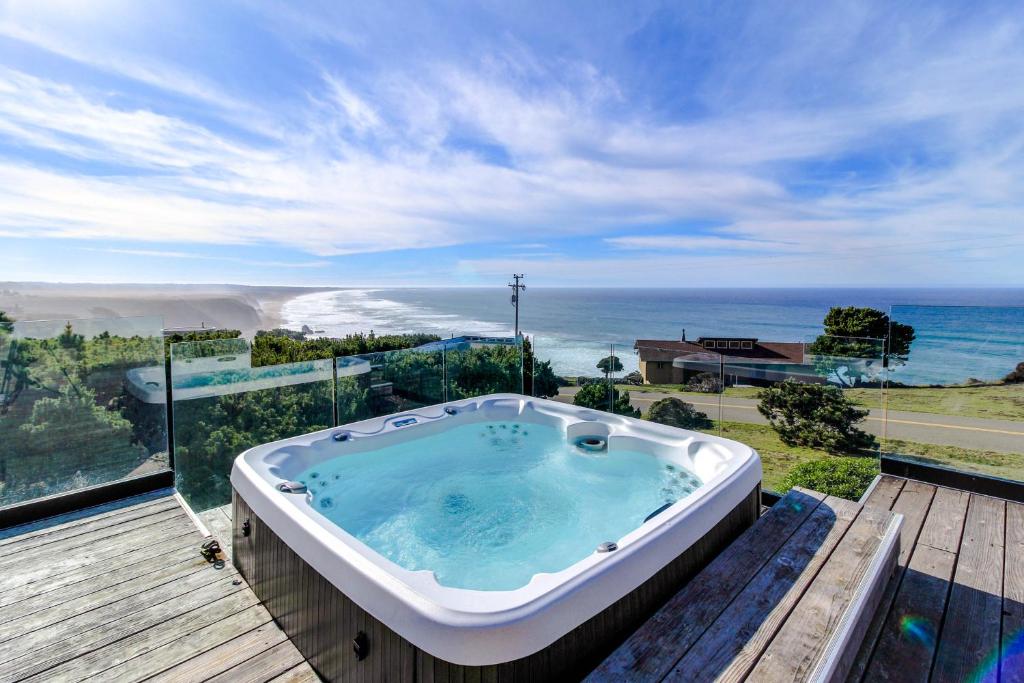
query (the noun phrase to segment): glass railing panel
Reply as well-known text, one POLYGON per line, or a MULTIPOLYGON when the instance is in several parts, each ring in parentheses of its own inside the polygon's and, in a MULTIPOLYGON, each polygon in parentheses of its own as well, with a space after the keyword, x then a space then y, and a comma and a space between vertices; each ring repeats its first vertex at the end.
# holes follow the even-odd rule
POLYGON ((886 456, 1024 482, 1024 364, 1024 307, 924 306, 901 305, 890 308, 889 380, 886 395, 886 418, 883 449, 886 456))
POLYGON ((715 421, 718 413, 719 394, 721 389, 720 364, 714 354, 699 353, 693 358, 692 353, 699 350, 678 344, 671 346, 659 346, 648 341, 634 344, 632 363, 637 369, 624 374, 617 385, 621 392, 628 392, 630 405, 645 419, 683 429, 710 432, 717 430, 715 421), (686 385, 695 380, 703 383, 700 390, 689 389, 686 385))
POLYGON ((622 390, 614 383, 621 380, 627 373, 636 369, 636 361, 631 344, 619 344, 609 341, 540 337, 531 338, 531 347, 535 376, 532 394, 586 407, 607 411, 618 409, 624 412, 627 402, 621 399, 622 390))
POLYGON ((232 338, 230 339, 213 339, 194 342, 181 342, 174 344, 174 355, 179 373, 210 371, 217 371, 235 368, 252 368, 252 356, 250 343, 245 338, 232 338))
MULTIPOLYGON (((671 382, 661 380, 652 383, 663 389, 663 397, 676 399, 685 403, 683 409, 689 416, 690 425, 675 425, 721 435, 725 427, 723 401, 725 384, 723 371, 724 365, 723 356, 712 351, 665 348, 660 350, 648 348, 645 354, 652 359, 644 364, 644 375, 650 378, 663 377, 665 372, 670 372, 671 382), (672 360, 658 360, 663 358, 672 360)), ((649 413, 656 413, 660 410, 652 405, 649 413)))
POLYGON ((847 498, 858 499, 879 470, 878 456, 883 427, 883 340, 821 335, 801 344, 779 348, 777 357, 728 360, 723 365, 722 435, 750 445, 759 452, 764 470, 763 487, 781 494, 796 485, 847 498))
POLYGON ((445 402, 444 347, 431 345, 426 347, 341 357, 336 359, 338 379, 337 385, 338 424, 345 424, 362 419, 395 413, 445 402))
POLYGON ((334 426, 334 385, 332 360, 319 360, 250 368, 247 341, 232 339, 172 344, 170 354, 173 437, 177 488, 194 510, 201 511, 229 503, 231 498, 229 477, 233 461, 242 451, 260 444, 334 426))
POLYGON ((444 344, 444 357, 446 400, 450 401, 495 393, 523 393, 524 382, 523 365, 523 348, 522 338, 472 337, 461 337, 444 344))
POLYGON ((630 392, 631 388, 642 382, 638 370, 638 361, 634 342, 617 342, 610 345, 610 355, 602 360, 600 364, 608 369, 608 380, 611 387, 611 410, 619 414, 630 415, 640 417, 644 411, 644 403, 636 401, 637 397, 630 392))
POLYGON ((147 377, 162 378, 165 367, 161 318, 116 318, 104 319, 15 322, 0 334, 0 502, 2 506, 167 469, 168 463, 166 400, 163 393, 152 401, 145 382, 147 377))
MULTIPOLYGON (((565 386, 579 386, 596 381, 606 381, 605 373, 598 365, 601 360, 611 355, 614 344, 613 340, 577 339, 558 337, 537 336, 530 339, 538 362, 547 362, 555 375, 561 379, 565 386)), ((627 364, 633 361, 634 365, 631 369, 635 370, 635 356, 623 354, 622 361, 627 364)))
POLYGON ((382 389, 374 390, 374 374, 373 353, 366 356, 344 356, 335 358, 335 394, 337 421, 339 425, 346 424, 369 418, 384 413, 376 409, 376 402, 383 404, 385 397, 382 389))
POLYGON ((538 347, 537 337, 530 338, 526 337, 523 342, 524 376, 524 388, 523 393, 534 397, 556 399, 565 381, 555 373, 551 360, 544 353, 544 346, 538 347))

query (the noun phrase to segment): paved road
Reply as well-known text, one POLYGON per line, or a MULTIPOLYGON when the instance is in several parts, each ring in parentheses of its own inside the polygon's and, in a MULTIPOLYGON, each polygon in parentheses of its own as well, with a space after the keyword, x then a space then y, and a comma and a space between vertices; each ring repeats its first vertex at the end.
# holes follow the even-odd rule
MULTIPOLYGON (((872 409, 863 428, 876 436, 922 443, 956 446, 971 449, 1024 454, 1024 422, 1018 422, 916 412, 888 411, 888 419, 884 422, 881 409, 872 409)), ((723 397, 719 416, 719 403, 716 396, 675 395, 667 393, 634 391, 630 393, 631 404, 646 413, 651 403, 668 396, 676 396, 690 403, 713 419, 760 424, 768 423, 757 410, 757 400, 733 397, 723 397)), ((578 387, 561 387, 557 399, 570 402, 578 387)))

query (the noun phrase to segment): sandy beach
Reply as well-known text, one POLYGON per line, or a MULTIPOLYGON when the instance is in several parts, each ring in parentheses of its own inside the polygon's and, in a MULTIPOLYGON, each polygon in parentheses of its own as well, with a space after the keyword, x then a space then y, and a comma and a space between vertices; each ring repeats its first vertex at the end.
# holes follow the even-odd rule
POLYGON ((164 328, 205 327, 239 329, 247 337, 259 330, 273 329, 281 325, 281 308, 289 299, 330 288, 240 286, 234 285, 107 285, 64 283, 30 283, 0 282, 0 309, 16 320, 37 320, 145 316, 163 317, 164 328))

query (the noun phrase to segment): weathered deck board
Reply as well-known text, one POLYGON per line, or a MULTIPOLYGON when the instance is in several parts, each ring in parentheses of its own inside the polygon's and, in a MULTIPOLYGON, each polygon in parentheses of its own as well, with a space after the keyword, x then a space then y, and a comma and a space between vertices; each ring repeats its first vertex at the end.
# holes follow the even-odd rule
POLYGON ((894 522, 892 512, 877 508, 864 508, 857 517, 829 560, 814 579, 751 673, 750 678, 757 681, 805 680, 814 675, 833 636, 848 616, 847 610, 861 588, 861 584, 894 522))
POLYGON ((173 499, 173 489, 162 489, 130 498, 81 509, 36 521, 0 529, 0 544, 15 542, 72 526, 82 522, 90 522, 120 515, 137 508, 143 508, 151 503, 173 499))
POLYGON ((32 540, 27 547, 14 546, 8 548, 0 562, 0 572, 8 572, 18 565, 30 562, 37 562, 49 555, 68 553, 79 547, 96 545, 107 539, 113 539, 124 534, 129 530, 137 532, 144 529, 159 538, 161 527, 189 518, 181 508, 148 515, 125 523, 106 526, 79 534, 47 542, 47 536, 32 540))
POLYGON ((709 565, 703 572, 718 578, 715 582, 694 580, 671 599, 588 677, 588 681, 656 681, 668 674, 679 659, 718 617, 736 595, 756 574, 820 504, 824 496, 815 492, 794 489, 775 505, 772 514, 762 517, 709 565))
POLYGON ((956 560, 955 554, 920 544, 915 550, 891 610, 887 613, 884 628, 865 675, 864 681, 886 681, 901 682, 928 681, 937 643, 937 639, 946 605, 948 590, 956 560))
POLYGON ((992 657, 993 664, 998 661, 1001 622, 1004 537, 1005 529, 1005 501, 972 494, 968 509, 960 551, 932 675, 932 681, 961 681, 977 674, 985 664, 986 657, 992 657))
POLYGON ((68 538, 98 529, 126 523, 151 515, 169 511, 179 511, 180 507, 172 495, 169 494, 156 499, 126 508, 117 508, 97 515, 56 524, 34 527, 34 530, 15 533, 0 539, 0 546, 5 554, 68 538))
POLYGON ((75 601, 88 600, 116 587, 123 593, 134 594, 145 585, 159 585, 176 577, 181 572, 208 568, 209 564, 196 551, 196 544, 192 543, 170 553, 159 556, 149 561, 125 567, 113 577, 104 573, 72 584, 53 587, 45 585, 48 590, 39 590, 15 602, 23 621, 26 615, 52 608, 57 604, 66 605, 75 601))
MULTIPOLYGON (((1016 550, 1011 546, 1024 520, 1012 527, 1012 517, 1006 519, 1006 562, 1002 546, 999 511, 1005 504, 1008 516, 1019 513, 1015 504, 938 486, 919 536, 911 552, 910 561, 893 605, 885 614, 885 627, 876 649, 859 653, 868 663, 862 678, 849 681, 996 680, 996 674, 983 668, 997 659, 1000 608, 1004 636, 1015 632, 1008 630, 1008 617, 1013 622, 1013 605, 1021 603, 1003 595, 1011 593, 1015 568, 1009 564, 1016 550)), ((1001 670, 1001 681, 1014 680, 1019 663, 1001 670)), ((1005 639, 1001 644, 1005 655, 1019 645, 1005 639)))
POLYGON ((7 656, 12 658, 0 665, 0 681, 10 680, 6 672, 18 673, 14 678, 45 670, 121 640, 145 629, 157 627, 182 614, 201 609, 218 600, 236 599, 245 602, 245 596, 236 596, 241 589, 233 586, 231 576, 194 589, 190 586, 175 588, 186 591, 136 613, 113 619, 101 614, 97 616, 91 613, 44 630, 34 632, 5 644, 12 646, 7 656), (91 621, 103 621, 94 627, 91 621))
POLYGON ((736 598, 673 669, 667 680, 691 681, 705 678, 724 681, 742 681, 756 664, 769 643, 844 535, 860 510, 860 506, 850 501, 828 497, 814 512, 736 598))
MULTIPOLYGON (((948 597, 948 590, 962 534, 970 494, 937 486, 927 510, 920 500, 916 511, 910 503, 902 505, 905 514, 918 519, 921 510, 925 510, 925 518, 916 542, 901 550, 901 557, 907 552, 913 554, 895 599, 887 609, 881 606, 875 620, 884 620, 885 630, 874 645, 867 643, 857 660, 865 663, 863 680, 899 680, 905 675, 907 680, 928 680, 948 597)), ((908 482, 908 486, 918 482, 908 482)))
MULTIPOLYGON (((935 488, 892 478, 880 478, 864 505, 835 498, 812 497, 808 505, 807 492, 795 491, 786 496, 676 596, 595 671, 587 680, 746 681, 805 680, 817 676, 846 676, 898 559, 902 514, 888 510, 905 491, 906 507, 930 500, 935 488), (765 539, 775 515, 789 515, 786 533, 770 536, 772 544, 765 539), (753 556, 739 552, 746 541, 745 550, 761 553, 753 556), (710 595, 714 611, 701 603, 710 595), (739 575, 742 581, 729 580, 739 575)), ((909 537, 915 537, 926 512, 911 510, 915 518, 909 537)))
MULTIPOLYGON (((148 680, 181 683, 199 683, 246 663, 267 650, 287 640, 282 632, 271 621, 268 614, 267 621, 256 628, 225 640, 218 645, 214 639, 202 639, 200 654, 177 664, 158 673, 148 680)), ((208 629, 202 629, 197 635, 204 633, 208 629)))
POLYGON ((321 681, 312 668, 308 663, 303 662, 286 672, 269 680, 273 683, 313 683, 321 681))
POLYGON ((106 680, 139 680, 159 674, 165 680, 205 680, 220 674, 224 680, 264 681, 284 674, 294 680, 319 680, 229 563, 219 571, 199 556, 199 545, 205 540, 175 499, 163 493, 96 509, 94 515, 76 514, 22 527, 23 537, 14 532, 3 534, 4 561, 0 562, 0 601, 4 618, 0 623, 0 683, 19 681, 76 681, 93 676, 106 680), (267 665, 262 671, 251 667, 249 661, 267 665))
MULTIPOLYGON (((198 659, 203 660, 206 653, 227 643, 232 645, 253 630, 271 623, 271 617, 264 607, 257 604, 235 613, 227 615, 199 629, 184 634, 161 646, 126 660, 116 666, 102 671, 102 678, 113 683, 136 683, 180 665, 185 661, 198 659)), ((193 676, 199 672, 193 669, 193 676)))
POLYGON ((0 625, 0 645, 7 640, 56 624, 69 618, 96 610, 105 610, 122 600, 129 600, 132 607, 145 604, 155 596, 159 596, 159 587, 198 573, 208 574, 209 564, 198 555, 194 555, 191 559, 175 564, 153 573, 109 586, 103 586, 102 581, 105 577, 90 581, 96 589, 85 595, 53 605, 50 600, 29 600, 17 604, 20 616, 6 621, 0 625), (27 607, 25 614, 20 612, 23 605, 27 607))
POLYGON ((108 566, 128 560, 130 553, 164 543, 169 539, 184 536, 201 538, 188 516, 181 516, 157 528, 145 527, 125 532, 121 535, 110 539, 110 543, 81 546, 72 552, 46 553, 41 561, 38 557, 18 563, 0 572, 0 592, 19 586, 40 581, 101 562, 108 566))
POLYGON ((967 511, 970 494, 964 491, 946 488, 938 488, 932 502, 931 508, 919 536, 917 543, 954 553, 958 552, 967 511))
MULTIPOLYGON (((212 683, 256 683, 270 680, 287 672, 304 663, 302 657, 288 640, 283 641, 249 657, 237 665, 220 673, 208 679, 212 683)), ((275 625, 268 625, 264 629, 280 631, 275 625)), ((179 680, 176 678, 170 678, 166 680, 179 680)))
POLYGON ((4 608, 19 602, 37 598, 55 601, 58 597, 63 600, 84 595, 94 585, 88 581, 109 573, 116 573, 116 576, 104 577, 110 586, 163 568, 167 566, 196 556, 195 537, 188 535, 167 540, 169 542, 148 549, 145 555, 135 554, 123 564, 95 564, 82 567, 45 580, 14 587, 0 594, 0 608, 4 608), (59 594, 49 595, 59 589, 59 594), (134 557, 140 557, 139 561, 134 561, 134 557))
POLYGON ((864 502, 865 507, 877 507, 883 509, 891 509, 906 483, 906 480, 892 477, 880 477, 868 497, 864 502))
MULTIPOLYGON (((860 680, 867 667, 870 656, 877 644, 883 630, 887 614, 892 607, 908 566, 913 549, 936 492, 936 487, 922 482, 908 481, 903 485, 898 497, 894 501, 887 498, 875 499, 873 493, 865 503, 865 507, 876 507, 884 509, 887 502, 891 505, 892 511, 903 515, 904 519, 900 534, 900 548, 896 566, 886 586, 877 610, 867 629, 861 649, 853 662, 849 676, 851 680, 860 680)), ((891 480, 884 477, 878 484, 891 480)))

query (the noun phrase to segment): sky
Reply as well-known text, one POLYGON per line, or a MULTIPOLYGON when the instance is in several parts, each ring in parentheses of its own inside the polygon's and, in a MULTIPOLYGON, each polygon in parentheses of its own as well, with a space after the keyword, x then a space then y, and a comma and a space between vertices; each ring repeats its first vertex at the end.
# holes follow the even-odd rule
POLYGON ((1024 8, 1012 2, 631 2, 355 3, 292 1, 0 0, 0 280, 111 282, 196 282, 289 285, 501 285, 516 271, 536 286, 1018 286, 1024 277, 1024 8))

